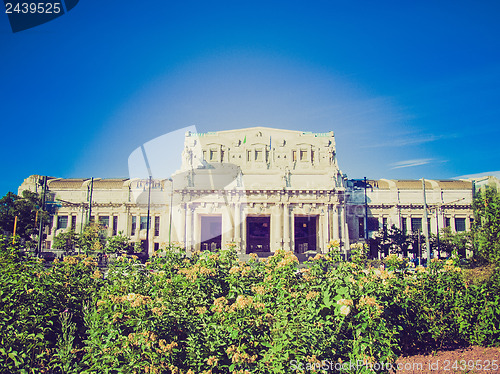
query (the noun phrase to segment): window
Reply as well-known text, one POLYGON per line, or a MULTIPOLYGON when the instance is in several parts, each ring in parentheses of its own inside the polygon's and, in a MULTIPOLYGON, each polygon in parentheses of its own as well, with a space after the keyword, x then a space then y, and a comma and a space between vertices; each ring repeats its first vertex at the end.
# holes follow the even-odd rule
POLYGON ((99 216, 98 219, 99 224, 105 228, 108 228, 109 226, 109 216, 99 216))
POLYGON ((57 229, 66 229, 68 225, 68 216, 58 216, 57 225, 57 229))
POLYGON ((247 161, 250 162, 251 160, 251 151, 247 151, 247 161))
POLYGON ((306 161, 307 155, 307 151, 305 150, 300 150, 300 161, 306 161))
POLYGON ((51 235, 53 223, 53 218, 54 217, 50 216, 48 222, 48 232, 47 230, 48 235, 51 235))
POLYGON ((388 223, 387 217, 383 217, 383 222, 382 224, 384 232, 387 231, 387 227, 388 223))
POLYGON ((405 217, 404 216, 401 220, 401 229, 405 235, 407 232, 407 218, 405 217))
POLYGON ((76 229, 76 221, 77 217, 74 215, 72 216, 71 217, 71 229, 74 230, 76 229))
POLYGON ((429 235, 432 231, 431 228, 431 220, 429 217, 427 221, 428 226, 427 228, 428 230, 429 235))
POLYGON ((217 151, 213 149, 211 149, 210 152, 210 160, 211 162, 215 162, 219 161, 217 159, 217 151))
POLYGON ((112 227, 114 237, 116 234, 117 236, 118 216, 113 216, 113 225, 112 227))
POLYGON ((367 218, 367 222, 368 230, 371 231, 378 231, 380 227, 378 218, 376 217, 369 217, 367 218))
POLYGON ((466 231, 466 229, 465 218, 455 218, 455 231, 457 232, 461 232, 466 231))
POLYGON ((414 232, 422 231, 422 218, 411 218, 411 230, 414 232))
POLYGON ((358 237, 360 238, 364 238, 365 234, 364 223, 364 217, 358 217, 358 237))
POLYGON ((450 217, 445 217, 445 219, 444 226, 446 227, 450 227, 451 225, 451 221, 450 217))
POLYGON ((256 150, 255 153, 255 160, 258 161, 263 161, 263 154, 262 150, 256 150))
POLYGON ((155 216, 155 221, 154 234, 155 236, 159 236, 160 234, 160 218, 159 216, 155 216))
POLYGON ((134 216, 132 216, 131 231, 131 236, 134 236, 135 235, 136 227, 136 217, 134 216))
POLYGON ((313 164, 314 160, 315 152, 313 151, 311 151, 311 161, 313 164))
POLYGON ((159 243, 155 242, 154 245, 154 251, 159 251, 159 243))
POLYGON ((293 150, 292 153, 292 160, 293 162, 297 161, 297 151, 293 150))
MULTIPOLYGON (((146 216, 141 216, 140 219, 140 230, 144 230, 148 228, 148 217, 146 216)), ((150 220, 151 222, 151 218, 150 216, 150 220)))

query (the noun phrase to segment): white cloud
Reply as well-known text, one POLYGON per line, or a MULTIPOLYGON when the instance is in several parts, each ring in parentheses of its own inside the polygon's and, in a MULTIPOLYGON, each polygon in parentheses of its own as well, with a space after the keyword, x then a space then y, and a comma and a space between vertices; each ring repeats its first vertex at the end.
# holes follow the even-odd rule
POLYGON ((426 143, 433 142, 445 139, 456 138, 459 136, 455 134, 440 135, 428 134, 421 134, 423 135, 412 136, 410 135, 403 138, 398 138, 390 140, 392 141, 383 142, 376 144, 369 144, 361 147, 364 148, 368 148, 391 147, 401 147, 411 145, 417 145, 426 143))
POLYGON ((499 179, 500 179, 500 171, 488 171, 490 172, 485 172, 473 174, 464 175, 452 178, 455 179, 477 179, 482 177, 491 176, 495 177, 499 179))
POLYGON ((401 161, 391 164, 393 167, 390 169, 395 169, 402 168, 418 166, 428 164, 435 159, 428 158, 426 159, 418 159, 401 161))

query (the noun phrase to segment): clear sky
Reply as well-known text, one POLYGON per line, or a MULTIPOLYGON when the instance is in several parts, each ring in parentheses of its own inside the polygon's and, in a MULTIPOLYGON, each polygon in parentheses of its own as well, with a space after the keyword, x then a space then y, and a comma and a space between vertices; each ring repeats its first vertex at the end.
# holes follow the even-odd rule
POLYGON ((351 178, 425 178, 442 179, 500 170, 500 5, 499 1, 258 1, 182 1, 80 0, 79 4, 66 15, 38 27, 13 34, 4 11, 0 18, 0 82, 1 134, 0 195, 13 191, 31 174, 65 177, 128 177, 128 156, 144 143, 175 130, 193 125, 200 131, 213 131, 258 126, 318 132, 335 131, 339 166, 351 178))

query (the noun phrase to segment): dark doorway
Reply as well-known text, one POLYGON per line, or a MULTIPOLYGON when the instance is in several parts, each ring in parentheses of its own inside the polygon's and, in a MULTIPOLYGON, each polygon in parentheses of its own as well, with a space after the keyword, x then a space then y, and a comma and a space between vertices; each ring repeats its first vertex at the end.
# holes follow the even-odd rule
POLYGON ((309 251, 316 251, 316 242, 317 230, 316 228, 317 216, 295 216, 294 220, 295 240, 295 253, 303 253, 309 251))
POLYGON ((222 216, 201 216, 201 250, 205 250, 214 251, 217 249, 221 249, 222 225, 222 216))
POLYGON ((270 217, 247 217, 247 253, 262 252, 270 252, 270 217))

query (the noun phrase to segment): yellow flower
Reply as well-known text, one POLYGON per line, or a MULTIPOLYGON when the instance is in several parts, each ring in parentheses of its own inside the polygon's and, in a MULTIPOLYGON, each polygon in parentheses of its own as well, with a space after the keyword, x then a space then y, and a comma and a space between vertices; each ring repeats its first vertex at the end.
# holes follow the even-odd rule
POLYGON ((337 301, 337 304, 345 306, 351 306, 353 305, 353 301, 349 299, 341 299, 337 301))
POLYGON ((212 366, 216 366, 218 362, 218 359, 214 356, 212 356, 207 359, 207 361, 208 365, 212 366))
POLYGON ((95 270, 92 276, 91 277, 91 278, 96 279, 102 278, 102 274, 99 270, 95 270))
POLYGON ((350 307, 346 305, 342 305, 340 309, 340 314, 344 316, 347 316, 350 312, 350 307))
POLYGON ((306 299, 309 300, 316 298, 319 294, 319 292, 315 291, 309 291, 307 295, 306 294, 306 299))

